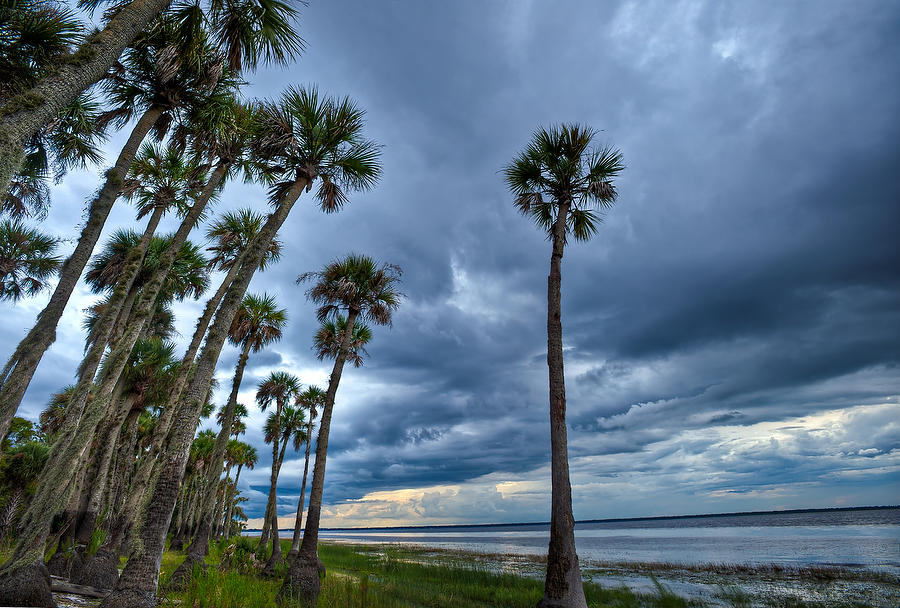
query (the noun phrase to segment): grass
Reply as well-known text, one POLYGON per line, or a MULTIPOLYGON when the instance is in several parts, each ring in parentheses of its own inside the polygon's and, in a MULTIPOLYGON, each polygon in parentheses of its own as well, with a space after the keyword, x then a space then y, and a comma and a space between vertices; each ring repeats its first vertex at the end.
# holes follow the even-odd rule
MULTIPOLYGON (((320 544, 319 552, 328 572, 323 584, 319 608, 466 608, 533 607, 542 595, 543 581, 511 574, 493 572, 484 566, 461 560, 457 563, 428 564, 419 562, 417 553, 394 547, 376 547, 338 544, 320 544)), ((232 568, 227 571, 210 566, 205 573, 198 572, 186 592, 168 594, 165 605, 198 608, 274 608, 281 578, 265 579, 258 577, 233 557, 232 568)), ((657 593, 648 595, 636 594, 624 588, 604 588, 586 581, 585 592, 591 608, 686 608, 704 605, 671 594, 661 586, 657 593)), ((167 551, 163 560, 161 581, 165 582, 184 557, 167 551)), ((207 562, 214 565, 224 553, 246 553, 242 550, 230 552, 220 545, 212 548, 207 562)))
MULTIPOLYGON (((385 545, 372 546, 322 543, 318 549, 327 569, 318 608, 533 608, 542 594, 543 579, 495 571, 503 556, 490 563, 467 553, 385 545)), ((160 608, 283 608, 275 601, 282 577, 267 580, 257 575, 264 563, 254 553, 257 544, 254 539, 240 538, 210 546, 205 573, 198 570, 185 592, 170 592, 160 597, 160 608)), ((857 600, 805 601, 790 597, 771 597, 761 601, 734 584, 734 579, 754 574, 720 566, 718 590, 713 604, 677 596, 655 579, 648 564, 647 574, 656 586, 656 592, 644 594, 634 592, 624 587, 602 587, 591 580, 598 575, 587 574, 584 587, 590 608, 745 608, 762 605, 772 608, 866 608, 882 605, 875 597, 857 600)), ((182 553, 166 551, 161 560, 161 589, 184 557, 182 553)), ((817 578, 827 585, 832 577, 810 572, 808 576, 817 578)), ((660 564, 653 564, 657 572, 665 571, 660 564)), ((283 548, 286 553, 289 543, 285 542, 283 548)))

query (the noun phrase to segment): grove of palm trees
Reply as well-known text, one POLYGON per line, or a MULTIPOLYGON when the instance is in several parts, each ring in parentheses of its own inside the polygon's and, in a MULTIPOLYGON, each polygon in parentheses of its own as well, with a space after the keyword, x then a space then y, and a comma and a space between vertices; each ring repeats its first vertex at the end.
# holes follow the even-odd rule
MULTIPOLYGON (((6 550, 0 568, 0 605, 55 607, 50 576, 103 591, 102 607, 155 607, 162 591, 187 589, 207 568, 211 546, 241 534, 246 517, 243 479, 258 463, 263 450, 271 451, 267 500, 256 550, 260 577, 282 579, 275 599, 282 605, 316 606, 326 570, 319 556, 319 531, 326 502, 329 438, 342 416, 339 388, 346 364, 362 367, 371 344, 384 339, 403 301, 400 268, 389 261, 354 252, 335 257, 319 268, 295 269, 282 251, 305 235, 280 232, 295 205, 311 204, 327 214, 352 212, 353 198, 392 178, 381 163, 382 144, 367 137, 366 112, 355 100, 285 78, 280 92, 257 98, 246 93, 260 65, 290 66, 303 59, 302 2, 291 0, 82 2, 75 6, 52 0, 4 0, 0 6, 0 177, 5 193, 0 221, 0 302, 12 307, 49 293, 49 299, 19 343, 6 345, 0 384, 0 436, 4 437, 0 523, 6 550), (20 407, 36 371, 52 346, 82 280, 94 300, 82 315, 84 350, 76 370, 59 370, 59 387, 40 397, 47 405, 38 422, 21 417, 20 407), (332 366, 321 389, 297 371, 273 370, 252 387, 243 378, 259 357, 276 347, 297 314, 305 288, 308 314, 319 324, 309 344, 317 359, 332 366), (81 224, 64 236, 41 232, 40 221, 54 212, 54 185, 75 168, 97 178, 81 224), (304 456, 293 530, 279 529, 279 479, 285 462, 304 456), (283 266, 297 276, 296 284, 279 285, 278 295, 249 290, 255 277, 283 266), (230 199, 236 177, 255 190, 257 199, 220 214, 215 204, 230 199), (258 431, 270 448, 242 441, 253 409, 266 417, 258 431), (160 569, 165 550, 185 553, 161 589, 160 569), (130 205, 131 223, 113 230, 107 219, 130 205), (106 142, 122 142, 116 156, 109 161, 100 153, 106 142), (234 366, 221 360, 226 344, 238 352, 234 366), (192 335, 176 330, 182 318, 194 324, 192 335), (255 403, 239 403, 241 392, 255 391, 255 403), (61 254, 63 239, 75 245, 70 255, 61 254), (290 536, 290 552, 280 548, 284 533, 290 536), (220 387, 228 399, 215 402, 220 387)), ((561 263, 568 238, 588 241, 617 197, 615 180, 623 170, 622 153, 597 143, 597 131, 577 123, 538 128, 523 152, 502 171, 517 209, 538 223, 552 244, 546 302, 552 483, 552 524, 542 606, 587 607, 575 543, 568 460, 561 310, 561 263)), ((332 236, 355 251, 352 234, 332 236)))

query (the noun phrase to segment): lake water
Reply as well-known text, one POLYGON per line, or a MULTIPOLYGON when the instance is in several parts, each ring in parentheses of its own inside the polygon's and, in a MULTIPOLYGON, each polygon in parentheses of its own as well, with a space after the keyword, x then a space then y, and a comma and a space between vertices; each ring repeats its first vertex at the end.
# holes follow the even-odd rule
MULTIPOLYGON (((576 543, 581 562, 640 562, 774 564, 793 566, 818 565, 847 565, 868 567, 900 574, 900 508, 887 508, 801 513, 769 513, 738 515, 608 521, 580 523, 576 527, 576 543)), ((488 553, 546 554, 549 535, 547 524, 401 528, 353 530, 321 530, 320 538, 333 541, 371 544, 386 543, 406 543, 438 548, 458 549, 488 553)))

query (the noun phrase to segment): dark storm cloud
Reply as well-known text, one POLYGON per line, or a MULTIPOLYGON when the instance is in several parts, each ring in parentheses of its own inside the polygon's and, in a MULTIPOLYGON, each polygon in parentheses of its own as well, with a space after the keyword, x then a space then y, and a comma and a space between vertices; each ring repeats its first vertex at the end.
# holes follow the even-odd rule
MULTIPOLYGON (((250 407, 256 383, 274 368, 299 373, 303 382, 326 382, 329 364, 316 361, 310 347, 316 318, 294 278, 352 250, 402 266, 405 299, 390 328, 376 327, 365 367, 344 370, 330 441, 325 501, 338 505, 376 491, 472 483, 453 500, 445 493, 428 494, 414 508, 460 521, 475 518, 529 519, 547 516, 542 485, 517 490, 518 507, 504 507, 494 482, 543 480, 548 459, 545 312, 549 244, 528 219, 515 214, 500 172, 538 125, 577 120, 603 130, 598 141, 621 147, 628 167, 618 182, 620 197, 593 242, 568 246, 563 267, 563 304, 572 463, 579 517, 654 513, 663 495, 672 509, 729 508, 728 496, 741 495, 741 508, 832 505, 831 496, 879 497, 877 488, 896 476, 897 428, 878 404, 897 403, 900 325, 900 179, 900 85, 892 59, 900 54, 899 9, 889 3, 570 2, 310 3, 300 22, 310 49, 295 67, 254 75, 250 94, 274 98, 288 84, 317 83, 324 93, 352 96, 367 112, 367 135, 383 145, 384 178, 372 192, 355 193, 340 214, 324 215, 304 196, 282 230, 283 261, 255 277, 250 290, 272 293, 290 314, 282 342, 250 358, 241 396, 250 407), (632 484, 613 502, 593 499, 618 484, 632 484), (784 485, 800 488, 789 502, 784 485)), ((245 509, 253 517, 264 510, 272 454, 258 430, 265 415, 253 412, 245 439, 259 447, 260 464, 241 478, 253 491, 245 509)), ((289 454, 279 485, 279 514, 288 515, 298 495, 303 454, 289 454)), ((232 183, 222 197, 221 210, 249 204, 263 210, 265 195, 260 187, 232 183)), ((220 359, 218 403, 226 397, 237 354, 230 346, 220 359)), ((49 390, 45 361, 29 395, 49 390)), ((78 337, 63 355, 74 370, 78 337)))

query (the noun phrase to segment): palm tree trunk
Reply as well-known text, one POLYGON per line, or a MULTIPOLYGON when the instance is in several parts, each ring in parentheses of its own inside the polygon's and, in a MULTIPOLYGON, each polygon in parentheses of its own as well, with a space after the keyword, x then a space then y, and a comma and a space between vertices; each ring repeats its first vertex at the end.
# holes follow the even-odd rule
POLYGON ((151 481, 136 525, 139 529, 138 540, 134 545, 130 557, 115 589, 101 604, 101 608, 155 608, 159 572, 165 537, 186 464, 192 438, 198 425, 200 412, 230 325, 253 275, 261 262, 273 238, 284 222, 294 204, 308 183, 306 179, 297 179, 245 251, 238 276, 229 288, 211 326, 191 381, 179 401, 166 456, 151 481))
MULTIPOLYGON (((120 192, 123 180, 144 138, 163 111, 158 106, 152 106, 139 119, 112 168, 106 172, 106 181, 90 206, 88 218, 75 249, 60 269, 59 281, 48 303, 38 316, 35 324, 13 353, 0 374, 0 436, 4 436, 44 353, 55 340, 57 325, 82 272, 98 240, 109 213, 120 192)), ((0 126, 0 149, 2 145, 2 126, 0 126)), ((5 155, 0 151, 0 159, 5 155)), ((6 119, 0 119, 0 125, 6 119)))
POLYGON ((223 523, 224 529, 224 535, 227 539, 231 534, 231 521, 235 496, 240 475, 244 463, 238 463, 238 466, 235 477, 233 487, 229 488, 229 495, 226 507, 226 511, 223 523))
POLYGON ((307 480, 311 441, 312 423, 312 415, 310 415, 308 423, 306 448, 305 449, 305 460, 304 469, 301 486, 301 491, 298 504, 298 508, 295 519, 295 524, 292 541, 292 546, 287 558, 290 563, 299 552, 301 535, 301 526, 307 480))
POLYGON ((572 497, 567 454, 566 403, 563 357, 561 313, 561 265, 566 237, 566 222, 570 206, 569 202, 562 202, 552 229, 552 250, 548 283, 548 311, 547 322, 551 450, 551 523, 544 597, 538 604, 539 608, 587 608, 575 544, 574 530, 575 522, 572 507, 572 497))
MULTIPOLYGON (((213 316, 240 270, 240 264, 236 263, 229 271, 216 292, 208 301, 195 329, 191 342, 179 366, 176 378, 169 393, 168 404, 177 404, 184 389, 196 356, 213 316)), ((137 509, 143 498, 157 462, 170 431, 177 407, 172 406, 164 409, 153 430, 150 450, 139 463, 135 486, 132 491, 129 501, 130 508, 125 512, 133 515, 137 513, 137 509)))
MULTIPOLYGON (((273 531, 272 519, 272 514, 275 510, 276 496, 276 492, 278 453, 280 431, 280 427, 276 432, 273 438, 273 451, 272 466, 270 474, 270 487, 264 519, 264 527, 260 538, 259 549, 263 550, 268 542, 269 538, 273 531)), ((276 405, 275 418, 276 422, 280 422, 283 403, 281 399, 276 399, 276 405)), ((274 532, 277 537, 277 519, 274 532)))
MULTIPOLYGON (((280 542, 277 515, 277 481, 283 461, 287 445, 289 440, 289 436, 285 436, 279 453, 273 464, 273 479, 270 496, 272 497, 271 522, 271 528, 272 550, 269 560, 263 570, 264 573, 274 573, 276 566, 283 560, 280 542)), ((277 451, 277 438, 276 436, 275 448, 277 451)))
POLYGON ((223 517, 225 509, 225 501, 227 497, 227 491, 230 481, 230 473, 233 463, 229 461, 226 465, 226 468, 222 482, 222 490, 221 495, 217 495, 217 500, 214 512, 212 538, 216 539, 220 537, 222 526, 223 517))
POLYGON ((298 555, 291 564, 283 584, 278 593, 279 598, 299 598, 303 605, 316 606, 321 586, 319 573, 324 573, 325 569, 317 553, 318 537, 330 426, 336 394, 352 337, 353 327, 360 311, 349 309, 345 326, 349 329, 344 332, 339 351, 330 376, 319 427, 312 485, 306 525, 298 555))
POLYGON ((111 462, 118 446, 118 439, 126 419, 134 404, 135 396, 130 394, 124 401, 124 405, 119 407, 113 419, 109 421, 103 434, 98 437, 97 447, 100 451, 100 457, 95 476, 88 480, 91 489, 89 501, 76 533, 76 542, 85 545, 89 543, 99 515, 103 506, 103 498, 106 493, 107 486, 110 482, 109 475, 111 462))
POLYGON ((134 468, 129 466, 133 461, 137 439, 137 423, 141 409, 135 408, 130 411, 123 427, 126 431, 119 443, 117 461, 113 474, 108 504, 109 512, 106 538, 96 553, 86 561, 80 573, 72 578, 73 583, 103 589, 112 589, 118 576, 118 550, 125 532, 123 525, 124 490, 127 485, 128 473, 134 468))
POLYGON ((0 192, 6 192, 11 179, 21 166, 24 146, 43 126, 51 122, 64 108, 105 75, 126 48, 156 17, 172 0, 135 0, 122 6, 102 30, 87 37, 76 53, 58 62, 58 67, 53 73, 42 79, 31 89, 14 96, 0 108, 0 192))
POLYGON ((183 585, 189 578, 195 565, 202 564, 208 550, 209 540, 214 518, 218 516, 215 507, 216 491, 223 466, 225 453, 231 433, 240 385, 252 344, 248 339, 243 346, 236 367, 231 392, 223 415, 222 426, 216 438, 205 481, 206 485, 199 508, 200 518, 200 525, 191 545, 187 559, 178 567, 171 577, 170 586, 177 587, 183 585))
MULTIPOLYGON (((79 371, 80 379, 69 405, 63 430, 51 449, 51 454, 40 478, 37 490, 23 522, 23 533, 19 535, 13 555, 0 569, 0 590, 15 580, 16 587, 30 589, 29 593, 42 595, 47 582, 39 570, 43 567, 43 551, 54 515, 63 510, 73 489, 71 470, 80 468, 88 454, 97 427, 108 411, 114 383, 108 384, 88 403, 91 381, 101 360, 112 322, 138 274, 144 253, 162 214, 154 212, 139 246, 129 252, 122 278, 117 285, 107 311, 101 320, 96 342, 92 345, 79 371), (20 580, 20 575, 26 568, 29 572, 20 580)), ((18 589, 10 598, 21 597, 18 589)))

